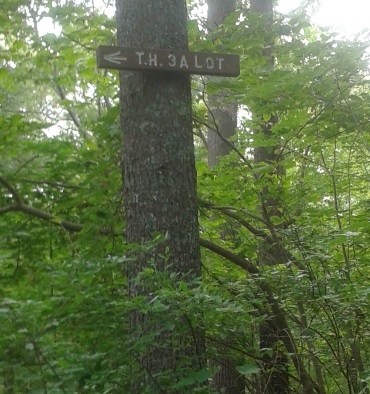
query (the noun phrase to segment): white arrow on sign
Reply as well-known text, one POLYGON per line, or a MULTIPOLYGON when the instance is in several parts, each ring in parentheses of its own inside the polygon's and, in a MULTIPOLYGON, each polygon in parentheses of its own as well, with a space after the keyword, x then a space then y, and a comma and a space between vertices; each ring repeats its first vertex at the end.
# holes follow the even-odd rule
POLYGON ((128 59, 120 56, 121 52, 119 50, 118 52, 110 54, 104 56, 104 59, 113 63, 117 64, 121 64, 122 61, 126 61, 128 59))

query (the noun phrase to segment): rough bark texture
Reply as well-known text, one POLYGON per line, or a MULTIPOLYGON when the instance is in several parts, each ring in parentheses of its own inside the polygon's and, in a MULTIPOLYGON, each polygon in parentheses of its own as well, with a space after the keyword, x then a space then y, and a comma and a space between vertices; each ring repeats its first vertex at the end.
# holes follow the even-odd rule
MULTIPOLYGON (((176 273, 186 281, 200 275, 200 259, 196 191, 196 176, 191 117, 191 94, 189 77, 181 74, 154 72, 120 72, 121 94, 121 119, 123 134, 122 161, 126 226, 125 230, 127 242, 141 244, 152 239, 155 234, 162 234, 164 238, 149 251, 143 251, 127 269, 129 298, 140 295, 148 296, 149 290, 143 286, 138 286, 134 280, 139 272, 150 264, 154 265, 156 270, 176 273)), ((150 316, 134 311, 130 317, 130 334, 134 341, 149 334, 154 335, 144 351, 134 355, 139 365, 139 378, 130 388, 131 393, 183 392, 179 390, 164 389, 157 375, 165 371, 174 379, 170 382, 175 384, 178 368, 198 370, 203 367, 204 345, 203 336, 184 319, 180 337, 173 338, 179 333, 163 330, 160 322, 151 320, 150 316)), ((117 0, 118 45, 133 47, 187 49, 187 13, 185 0, 117 0)))
POLYGON ((208 7, 207 22, 207 26, 209 30, 213 30, 222 24, 225 18, 233 12, 235 11, 236 0, 207 0, 208 7))
MULTIPOLYGON (((242 361, 238 363, 233 359, 229 357, 225 357, 213 364, 219 367, 219 371, 217 373, 213 378, 213 385, 218 393, 227 394, 244 394, 246 386, 244 377, 234 368, 238 365, 243 365, 242 361)), ((232 343, 232 341, 229 342, 232 343)), ((226 350, 226 348, 223 349, 226 350)))
MULTIPOLYGON (((208 104, 210 108, 210 114, 209 114, 211 126, 218 131, 216 132, 209 129, 207 138, 208 150, 208 164, 211 168, 216 165, 220 157, 228 155, 232 151, 231 146, 220 137, 220 135, 229 140, 235 133, 237 125, 237 103, 225 103, 225 99, 226 95, 223 91, 208 97, 208 104)), ((231 13, 235 11, 235 6, 236 0, 207 0, 208 5, 207 26, 210 31, 218 28, 223 22, 226 17, 231 13)))

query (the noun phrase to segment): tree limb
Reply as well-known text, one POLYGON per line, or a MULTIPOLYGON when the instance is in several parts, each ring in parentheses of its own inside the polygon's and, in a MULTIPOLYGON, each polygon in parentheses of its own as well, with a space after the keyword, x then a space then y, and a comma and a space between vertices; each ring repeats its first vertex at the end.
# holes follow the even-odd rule
MULTIPOLYGON (((227 216, 234 219, 254 235, 262 238, 269 243, 275 252, 275 254, 283 258, 283 263, 293 263, 299 270, 308 274, 308 278, 312 281, 313 280, 312 273, 305 267, 303 263, 290 253, 281 243, 281 241, 274 231, 272 233, 272 237, 267 234, 262 230, 256 228, 249 223, 238 214, 236 208, 229 206, 217 206, 205 201, 200 200, 201 204, 206 208, 220 211, 227 216)), ((247 211, 242 210, 240 211, 244 213, 267 225, 269 230, 272 225, 271 223, 267 223, 264 219, 252 214, 247 211)))
POLYGON ((201 140, 206 148, 207 150, 208 148, 208 143, 206 138, 204 134, 201 130, 196 130, 198 131, 193 131, 194 135, 198 136, 201 140))
POLYGON ((82 230, 83 225, 64 220, 59 219, 53 215, 39 209, 30 206, 24 203, 16 190, 4 177, 0 175, 0 183, 11 193, 14 200, 15 200, 15 204, 10 205, 0 208, 0 214, 5 213, 12 211, 16 211, 23 212, 32 216, 45 220, 52 222, 66 229, 67 230, 77 232, 82 230))
POLYGON ((200 245, 221 256, 232 262, 246 271, 251 274, 259 274, 258 268, 247 259, 241 257, 206 239, 200 238, 200 245))
POLYGON ((194 117, 193 116, 193 121, 207 127, 211 131, 216 133, 223 142, 230 146, 233 151, 241 158, 243 162, 247 164, 248 168, 252 170, 252 167, 249 162, 247 158, 236 148, 234 144, 224 137, 218 129, 217 124, 215 124, 216 126, 217 127, 213 127, 207 123, 201 120, 194 117))
MULTIPOLYGON (((258 229, 253 226, 248 222, 237 214, 237 209, 233 207, 229 206, 219 206, 206 203, 205 207, 209 209, 216 210, 221 212, 227 216, 234 219, 253 234, 264 239, 271 244, 275 241, 270 237, 262 230, 258 229)), ((260 221, 264 223, 263 219, 257 217, 260 221)), ((252 215, 254 216, 255 219, 256 215, 252 215)))
MULTIPOLYGON (((318 392, 317 385, 310 377, 306 370, 303 362, 299 355, 292 339, 292 335, 286 320, 284 311, 280 306, 274 295, 273 290, 266 281, 262 280, 256 282, 260 288, 266 295, 267 301, 271 306, 273 314, 273 319, 280 331, 286 333, 281 338, 287 351, 289 352, 296 369, 302 379, 302 381, 311 386, 318 392)), ((33 207, 24 204, 14 187, 8 183, 4 177, 0 176, 0 182, 12 195, 16 203, 2 208, 0 208, 0 213, 15 211, 19 211, 41 219, 46 220, 69 231, 78 232, 83 229, 83 225, 59 219, 53 215, 33 207)), ((260 273, 257 267, 248 260, 239 256, 208 240, 201 238, 199 241, 200 245, 221 256, 233 263, 252 275, 257 275, 260 273)))
POLYGON ((53 215, 39 209, 29 206, 25 204, 19 204, 15 210, 26 213, 30 215, 41 219, 46 220, 60 226, 69 231, 76 232, 80 232, 83 228, 82 224, 75 223, 68 221, 59 219, 53 215))
POLYGON ((7 213, 7 212, 16 211, 18 207, 18 205, 17 204, 13 204, 11 205, 10 205, 3 207, 0 208, 0 214, 7 213))
MULTIPOLYGON (((70 108, 67 107, 65 108, 69 115, 72 121, 78 130, 80 134, 85 140, 88 139, 88 134, 82 129, 80 120, 75 112, 70 109, 70 108)), ((56 90, 61 100, 67 100, 66 93, 63 87, 59 85, 59 84, 55 82, 55 84, 56 90)))
POLYGON ((12 195, 12 196, 18 205, 22 204, 22 201, 19 195, 16 190, 4 177, 0 175, 0 182, 12 195))
MULTIPOLYGON (((69 231, 78 232, 83 229, 83 225, 78 223, 62 220, 51 214, 36 208, 24 204, 14 187, 2 176, 0 176, 0 182, 12 195, 16 203, 0 208, 0 214, 15 211, 23 212, 30 215, 53 223, 60 226, 69 231)), ((218 209, 235 219, 251 231, 255 235, 263 238, 272 245, 279 248, 278 252, 281 253, 283 251, 283 255, 299 268, 301 271, 308 272, 309 278, 312 281, 312 276, 303 265, 300 261, 299 261, 288 251, 266 234, 255 228, 241 218, 228 207, 221 207, 213 206, 214 209, 218 209)), ((216 253, 237 265, 251 274, 259 274, 259 269, 247 259, 242 258, 235 254, 210 241, 204 239, 200 239, 200 245, 216 253)), ((101 230, 101 234, 107 234, 107 230, 101 230)))

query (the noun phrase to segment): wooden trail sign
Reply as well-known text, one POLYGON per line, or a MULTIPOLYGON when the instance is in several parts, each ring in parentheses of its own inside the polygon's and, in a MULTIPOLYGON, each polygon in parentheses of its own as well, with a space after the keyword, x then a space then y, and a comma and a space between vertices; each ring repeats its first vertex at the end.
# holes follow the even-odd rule
POLYGON ((240 75, 240 60, 238 55, 190 52, 165 49, 150 49, 128 48, 113 46, 99 46, 96 53, 97 59, 97 68, 136 70, 156 70, 161 71, 184 72, 194 74, 231 77, 240 75))

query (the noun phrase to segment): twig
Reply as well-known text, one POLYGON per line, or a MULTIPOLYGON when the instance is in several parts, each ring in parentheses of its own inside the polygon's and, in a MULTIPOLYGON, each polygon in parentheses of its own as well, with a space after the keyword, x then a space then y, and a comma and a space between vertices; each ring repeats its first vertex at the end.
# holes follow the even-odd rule
POLYGON ((210 130, 216 133, 220 138, 224 142, 231 147, 232 150, 236 152, 239 157, 247 164, 248 168, 252 170, 252 167, 249 162, 247 158, 226 138, 220 133, 216 123, 216 127, 213 127, 207 123, 198 119, 194 117, 193 116, 193 121, 194 121, 202 125, 207 127, 210 130))
POLYGON ((35 159, 39 157, 39 154, 36 154, 36 155, 32 157, 32 158, 28 160, 19 168, 15 171, 13 175, 16 175, 17 174, 30 163, 35 160, 35 159))

